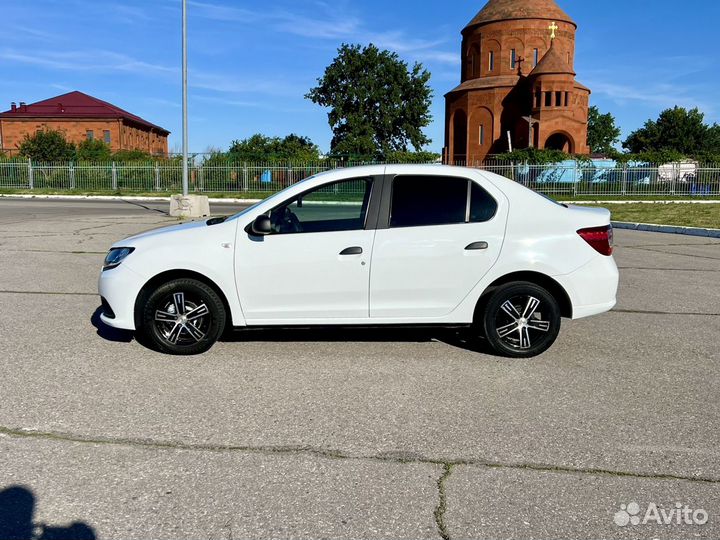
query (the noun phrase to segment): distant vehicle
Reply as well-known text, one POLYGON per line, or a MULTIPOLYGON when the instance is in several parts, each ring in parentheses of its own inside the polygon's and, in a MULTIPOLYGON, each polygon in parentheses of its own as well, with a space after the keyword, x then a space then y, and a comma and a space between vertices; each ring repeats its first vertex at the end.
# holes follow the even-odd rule
POLYGON ((608 210, 562 206, 506 178, 484 171, 442 166, 396 165, 342 169, 310 177, 233 216, 186 223, 136 235, 115 244, 108 253, 98 283, 103 306, 102 321, 115 328, 137 330, 154 349, 170 354, 197 354, 208 350, 227 327, 314 325, 429 325, 466 326, 485 338, 496 354, 512 357, 533 357, 548 349, 559 334, 562 317, 578 319, 608 311, 615 305, 619 274, 612 255, 612 229, 608 210))
POLYGON ((674 182, 681 183, 695 182, 697 177, 698 163, 693 161, 680 161, 659 166, 658 171, 658 183, 670 183, 674 182))

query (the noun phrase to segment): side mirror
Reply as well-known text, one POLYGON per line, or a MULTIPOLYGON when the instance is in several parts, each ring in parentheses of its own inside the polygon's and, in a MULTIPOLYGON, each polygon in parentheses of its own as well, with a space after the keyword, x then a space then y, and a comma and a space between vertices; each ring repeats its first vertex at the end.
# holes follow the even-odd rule
POLYGON ((272 226, 270 218, 267 215, 263 214, 257 217, 252 224, 251 230, 253 234, 261 236, 267 235, 271 234, 272 230, 272 226))

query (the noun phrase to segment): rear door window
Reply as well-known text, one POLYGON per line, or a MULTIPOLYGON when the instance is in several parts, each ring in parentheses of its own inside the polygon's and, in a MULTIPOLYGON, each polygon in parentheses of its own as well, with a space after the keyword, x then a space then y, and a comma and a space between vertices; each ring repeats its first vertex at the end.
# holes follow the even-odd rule
POLYGON ((479 185, 466 178, 458 177, 424 176, 397 176, 393 181, 391 206, 390 227, 394 228, 457 224, 471 222, 483 222, 493 218, 497 209, 497 202, 479 185))

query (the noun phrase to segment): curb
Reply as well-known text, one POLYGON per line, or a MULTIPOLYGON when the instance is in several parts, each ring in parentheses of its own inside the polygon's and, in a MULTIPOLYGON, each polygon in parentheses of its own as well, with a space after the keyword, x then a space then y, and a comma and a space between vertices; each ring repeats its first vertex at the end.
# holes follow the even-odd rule
POLYGON ((612 222, 613 227, 617 229, 632 230, 646 232, 651 232, 686 235, 699 237, 720 238, 720 229, 697 228, 689 227, 651 224, 623 222, 616 222, 612 222))
MULTIPOLYGON (((29 199, 58 200, 88 200, 111 201, 127 201, 150 202, 170 202, 170 197, 128 196, 83 195, 51 195, 9 194, 0 194, 0 198, 29 199)), ((216 198, 210 198, 209 203, 230 204, 254 204, 263 200, 263 199, 216 198)))

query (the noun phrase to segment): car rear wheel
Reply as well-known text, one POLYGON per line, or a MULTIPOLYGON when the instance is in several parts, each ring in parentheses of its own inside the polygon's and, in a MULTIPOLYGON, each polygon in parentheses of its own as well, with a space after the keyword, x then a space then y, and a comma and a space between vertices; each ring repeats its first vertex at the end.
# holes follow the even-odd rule
POLYGON ((149 292, 142 307, 141 318, 142 323, 140 330, 148 345, 160 352, 178 355, 191 355, 203 353, 210 349, 224 330, 226 317, 225 309, 222 300, 212 288, 198 280, 182 278, 170 281, 149 292))
POLYGON ((554 297, 544 288, 529 282, 515 282, 501 286, 495 290, 489 299, 482 314, 482 326, 486 337, 494 352, 503 356, 518 358, 530 358, 545 352, 555 341, 560 331, 561 321, 560 307, 554 297))

